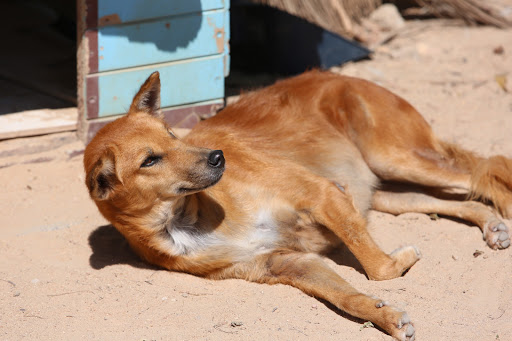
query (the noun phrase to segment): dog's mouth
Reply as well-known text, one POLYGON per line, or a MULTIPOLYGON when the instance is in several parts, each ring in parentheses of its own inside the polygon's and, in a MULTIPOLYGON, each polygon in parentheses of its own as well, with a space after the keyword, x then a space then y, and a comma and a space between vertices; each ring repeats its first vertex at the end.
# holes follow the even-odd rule
POLYGON ((205 186, 199 187, 181 187, 177 190, 180 194, 185 193, 198 192, 206 189, 213 186, 219 182, 222 177, 222 173, 219 177, 209 184, 205 186))

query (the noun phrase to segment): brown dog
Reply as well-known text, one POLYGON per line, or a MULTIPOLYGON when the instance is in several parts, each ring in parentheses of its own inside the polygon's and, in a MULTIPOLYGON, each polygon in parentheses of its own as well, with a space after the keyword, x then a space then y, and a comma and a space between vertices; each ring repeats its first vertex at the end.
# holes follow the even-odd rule
POLYGON ((298 288, 306 293, 328 301, 349 314, 375 323, 399 340, 414 340, 414 329, 406 313, 397 310, 381 300, 359 293, 327 266, 319 255, 343 242, 360 262, 370 279, 381 280, 399 277, 421 257, 415 246, 401 248, 388 255, 377 246, 367 231, 365 217, 369 208, 396 214, 407 212, 437 213, 462 218, 479 226, 488 245, 495 249, 508 247, 510 243, 507 228, 490 208, 479 202, 447 200, 438 197, 463 193, 466 197, 491 202, 504 217, 512 217, 512 161, 501 156, 487 159, 438 140, 420 114, 404 100, 376 85, 363 80, 317 71, 313 71, 246 95, 214 117, 199 124, 186 138, 178 139, 160 117, 160 75, 155 72, 147 80, 134 98, 128 114, 104 127, 86 148, 84 159, 87 186, 100 211, 126 238, 134 250, 148 262, 169 269, 217 279, 240 278, 261 283, 284 283, 298 288), (408 193, 401 188, 390 191, 377 190, 381 182, 410 184, 408 193))

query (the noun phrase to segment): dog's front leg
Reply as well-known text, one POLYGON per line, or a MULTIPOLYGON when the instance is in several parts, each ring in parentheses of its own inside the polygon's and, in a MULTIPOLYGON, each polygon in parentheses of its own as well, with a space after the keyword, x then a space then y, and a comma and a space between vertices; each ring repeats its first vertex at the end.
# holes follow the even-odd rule
POLYGON ((413 246, 404 247, 396 250, 389 255, 383 252, 371 237, 367 229, 367 222, 354 205, 348 190, 340 188, 338 184, 327 181, 317 181, 314 187, 310 189, 311 195, 306 199, 301 200, 298 204, 300 209, 309 210, 313 219, 318 223, 325 226, 336 234, 350 250, 362 265, 370 279, 377 280, 384 280, 399 277, 408 269, 420 259, 420 252, 413 246))
POLYGON ((385 301, 360 293, 344 280, 335 272, 316 254, 304 253, 283 250, 276 251, 269 255, 265 255, 265 260, 259 263, 264 269, 263 276, 249 279, 254 281, 272 284, 282 283, 293 286, 312 296, 328 301, 340 309, 358 318, 371 321, 382 328, 388 333, 399 340, 409 340, 413 339, 415 331, 407 314, 388 305, 385 301))

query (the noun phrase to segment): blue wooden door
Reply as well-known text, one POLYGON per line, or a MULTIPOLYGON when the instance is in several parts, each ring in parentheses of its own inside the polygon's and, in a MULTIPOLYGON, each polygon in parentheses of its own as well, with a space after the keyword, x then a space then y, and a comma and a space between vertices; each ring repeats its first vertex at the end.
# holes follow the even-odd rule
MULTIPOLYGON (((154 71, 160 71, 162 86, 162 111, 171 113, 176 109, 183 115, 183 108, 205 106, 214 110, 223 104, 224 90, 224 78, 229 74, 229 0, 81 0, 86 8, 83 12, 84 29, 81 49, 88 51, 82 59, 82 68, 79 72, 82 84, 79 89, 82 101, 83 114, 87 120, 116 116, 125 113, 131 103, 131 99, 147 76, 154 71)), ((199 112, 206 112, 203 107, 199 112)))

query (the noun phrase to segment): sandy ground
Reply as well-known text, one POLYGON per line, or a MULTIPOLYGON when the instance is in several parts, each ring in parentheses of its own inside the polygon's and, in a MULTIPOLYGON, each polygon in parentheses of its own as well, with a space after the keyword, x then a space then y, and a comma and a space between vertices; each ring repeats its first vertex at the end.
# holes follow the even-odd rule
MULTIPOLYGON (((237 280, 209 281, 185 274, 163 271, 147 265, 137 259, 119 234, 101 217, 88 197, 83 181, 82 160, 83 145, 70 133, 5 141, 0 143, 0 340, 74 340, 81 339, 128 340, 391 340, 389 336, 374 328, 363 328, 363 321, 353 319, 291 287, 260 285, 237 280)), ((487 247, 478 228, 459 221, 445 219, 433 220, 422 214, 404 214, 397 217, 372 211, 369 218, 371 232, 383 249, 389 252, 401 245, 416 244, 424 256, 404 277, 384 282, 370 282, 353 264, 352 258, 337 254, 327 261, 347 280, 362 291, 376 295, 407 311, 415 323, 418 340, 512 340, 512 248, 494 252, 487 247)), ((400 36, 378 50, 373 60, 351 64, 336 71, 373 80, 403 96, 418 108, 441 137, 486 155, 502 154, 512 157, 512 94, 504 91, 495 80, 496 75, 512 75, 512 30, 502 31, 491 28, 469 28, 442 21, 410 22, 400 36), (504 54, 492 52, 499 46, 504 47, 504 54)))

